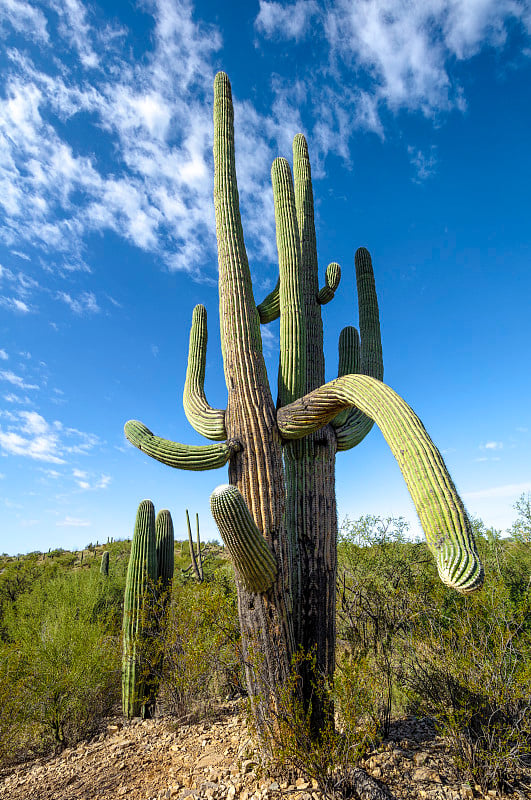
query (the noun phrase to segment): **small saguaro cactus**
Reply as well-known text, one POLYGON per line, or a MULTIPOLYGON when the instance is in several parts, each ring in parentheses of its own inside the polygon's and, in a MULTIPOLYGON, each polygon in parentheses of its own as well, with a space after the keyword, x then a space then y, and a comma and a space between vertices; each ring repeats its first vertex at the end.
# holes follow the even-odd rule
POLYGON ((201 545, 199 523, 199 515, 196 513, 196 528, 197 556, 195 552, 188 509, 186 509, 187 529, 191 563, 183 572, 187 572, 192 568, 198 582, 202 582, 204 578, 203 569, 203 559, 201 545))
POLYGON ((221 344, 228 399, 226 410, 211 408, 204 393, 207 335, 206 309, 200 305, 194 308, 183 402, 187 418, 196 431, 217 443, 193 447, 159 438, 138 420, 125 423, 126 437, 143 452, 174 468, 203 471, 228 464, 229 484, 213 491, 211 510, 233 559, 236 575, 247 684, 264 756, 271 752, 271 721, 281 711, 283 691, 295 656, 302 651, 313 657, 296 660, 311 665, 312 675, 302 671, 298 684, 316 735, 331 706, 323 693, 314 691, 315 679, 331 678, 335 666, 336 525, 335 454, 360 444, 376 421, 396 458, 416 507, 442 581, 461 592, 471 591, 481 585, 483 576, 467 515, 441 456, 414 411, 383 381, 383 366, 377 298, 370 254, 362 247, 355 254, 360 333, 350 326, 340 335, 338 378, 325 383, 321 310, 338 289, 341 268, 334 262, 327 267, 324 287, 319 288, 311 174, 306 139, 298 133, 293 142, 293 175, 286 159, 275 159, 272 169, 279 271, 277 287, 258 306, 255 302, 240 215, 235 163, 232 95, 228 76, 219 72, 214 83, 214 199, 218 247, 221 344), (260 327, 280 316, 278 400, 275 406, 267 378, 260 327))
POLYGON ((109 573, 109 551, 103 551, 100 569, 100 574, 105 577, 108 577, 109 573))
POLYGON ((145 653, 148 643, 150 618, 149 607, 151 596, 157 581, 157 562, 154 507, 150 500, 143 500, 138 507, 125 586, 123 628, 122 698, 123 714, 129 718, 139 716, 147 719, 152 715, 154 704, 153 689, 145 660, 145 653))
POLYGON ((157 576, 162 592, 167 592, 171 584, 174 573, 174 529, 171 515, 168 509, 164 509, 157 514, 155 522, 156 540, 157 568, 157 576))

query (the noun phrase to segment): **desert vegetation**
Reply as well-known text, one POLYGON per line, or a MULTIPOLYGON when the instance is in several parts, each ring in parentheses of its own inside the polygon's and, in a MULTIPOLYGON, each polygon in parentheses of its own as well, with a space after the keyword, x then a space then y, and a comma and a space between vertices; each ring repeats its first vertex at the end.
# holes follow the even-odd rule
MULTIPOLYGON (((425 543, 410 540, 405 520, 366 516, 356 520, 344 520, 338 536, 337 644, 335 673, 326 690, 335 705, 335 725, 328 725, 316 742, 305 706, 295 703, 288 684, 271 734, 276 746, 277 769, 294 770, 317 780, 326 796, 336 794, 361 757, 387 735, 391 720, 409 714, 434 720, 459 774, 485 789, 518 786, 520 768, 529 755, 531 739, 531 545, 524 536, 504 535, 476 520, 473 527, 486 575, 484 588, 476 594, 458 595, 441 584, 425 543)), ((82 554, 61 551, 0 559, 0 750, 3 764, 65 747, 92 735, 109 713, 120 713, 122 674, 122 623, 126 577, 131 541, 87 547, 82 554), (101 574, 103 552, 108 552, 108 574, 101 574)), ((172 715, 177 725, 206 717, 228 698, 246 698, 245 671, 238 619, 236 586, 227 550, 215 542, 203 544, 203 580, 190 569, 190 543, 187 538, 174 544, 175 570, 170 602, 155 604, 151 611, 156 620, 143 668, 156 673, 158 688, 156 712, 172 715)), ((511 534, 530 524, 525 512, 528 497, 521 497, 511 534)), ((296 680, 300 664, 293 664, 292 679, 296 680)))

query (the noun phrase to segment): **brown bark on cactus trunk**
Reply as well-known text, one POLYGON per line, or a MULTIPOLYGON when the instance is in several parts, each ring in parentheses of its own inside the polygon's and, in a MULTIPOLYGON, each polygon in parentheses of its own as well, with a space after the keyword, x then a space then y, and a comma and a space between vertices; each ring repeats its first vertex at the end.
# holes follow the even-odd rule
POLYGON ((260 325, 253 293, 240 216, 235 167, 231 91, 227 76, 218 74, 215 86, 215 131, 214 144, 215 178, 214 195, 218 240, 220 319, 224 366, 228 397, 225 424, 227 436, 241 443, 241 451, 229 462, 229 481, 239 489, 256 524, 277 559, 278 571, 273 587, 261 594, 248 592, 242 581, 237 579, 238 603, 248 687, 254 704, 255 719, 264 750, 269 750, 268 733, 272 712, 280 713, 281 699, 277 694, 288 678, 293 650, 292 624, 286 601, 290 591, 288 546, 284 521, 284 489, 281 444, 261 346, 260 325))

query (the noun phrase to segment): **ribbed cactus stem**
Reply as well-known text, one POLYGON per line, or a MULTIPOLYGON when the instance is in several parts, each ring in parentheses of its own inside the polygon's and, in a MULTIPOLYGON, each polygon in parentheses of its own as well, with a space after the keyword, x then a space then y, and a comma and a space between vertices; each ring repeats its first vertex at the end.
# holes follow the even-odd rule
POLYGON ((280 335, 281 345, 278 387, 280 405, 284 405, 301 396, 306 390, 306 328, 302 301, 303 297, 300 244, 295 202, 294 186, 290 168, 286 159, 278 158, 273 162, 271 173, 275 206, 276 232, 280 279, 280 335))
POLYGON ((204 389, 207 343, 207 313, 204 305, 197 305, 193 312, 189 346, 189 353, 183 398, 183 407, 188 420, 197 432, 212 440, 221 441, 227 438, 224 421, 225 411, 211 407, 206 398, 204 389))
POLYGON ((143 662, 143 657, 145 646, 145 632, 148 614, 147 607, 157 580, 157 565, 154 506, 150 500, 144 500, 139 505, 136 517, 126 581, 124 600, 122 690, 122 704, 124 714, 129 718, 137 716, 149 716, 154 702, 143 662))
POLYGON ((155 522, 155 533, 156 543, 157 565, 158 566, 157 575, 162 591, 166 591, 171 585, 174 573, 174 528, 170 510, 164 509, 157 514, 155 522))
POLYGON ((317 300, 320 305, 326 304, 332 300, 339 285, 341 276, 341 269, 339 264, 333 262, 328 265, 325 276, 325 286, 317 293, 317 300))
POLYGON ((272 586, 278 571, 275 557, 255 524, 242 496, 236 487, 231 485, 222 485, 215 489, 210 498, 212 514, 225 544, 231 555, 238 576, 251 593, 264 593, 272 586))
MULTIPOLYGON (((339 353, 338 378, 348 374, 357 374, 360 370, 360 343, 358 331, 355 327, 351 326, 344 327, 340 334, 338 347, 339 353)), ((336 428, 340 428, 345 425, 351 413, 351 408, 342 411, 331 420, 331 424, 336 428)), ((342 450, 338 437, 338 450, 342 450)))
POLYGON ((233 440, 222 443, 202 446, 188 445, 181 444, 155 436, 143 423, 132 419, 125 424, 124 429, 127 439, 136 447, 149 456, 173 468, 196 471, 210 470, 224 466, 229 460, 233 454, 239 451, 240 447, 239 443, 233 440))
POLYGON ((109 573, 109 551, 105 551, 102 553, 102 557, 100 569, 100 574, 104 576, 104 577, 108 577, 109 573))
POLYGON ((439 451, 431 440, 420 420, 406 402, 389 387, 374 378, 360 375, 347 375, 328 383, 278 412, 277 418, 280 431, 285 438, 299 438, 320 428, 342 408, 353 405, 378 425, 397 461, 415 506, 430 549, 435 556, 440 577, 445 584, 462 592, 472 591, 482 586, 483 570, 477 553, 469 520, 439 451))
POLYGON ((191 565, 198 581, 202 583, 203 577, 202 560, 199 527, 199 518, 196 513, 197 543, 198 552, 196 557, 195 552, 188 509, 186 509, 186 514, 189 546, 191 561, 191 565))
POLYGON ((275 320, 280 316, 280 293, 279 295, 280 280, 278 279, 275 287, 257 307, 261 324, 266 324, 275 320))

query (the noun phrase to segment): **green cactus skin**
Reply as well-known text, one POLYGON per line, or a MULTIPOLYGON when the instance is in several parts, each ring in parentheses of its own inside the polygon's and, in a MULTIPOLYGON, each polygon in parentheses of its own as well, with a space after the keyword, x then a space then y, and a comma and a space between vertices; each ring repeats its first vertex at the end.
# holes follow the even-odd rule
POLYGON ((331 710, 328 700, 319 701, 314 690, 316 676, 331 677, 334 671, 337 513, 334 488, 336 451, 351 449, 365 438, 376 419, 397 458, 415 501, 443 581, 465 592, 481 584, 482 572, 464 509, 436 448, 407 404, 384 384, 378 305, 371 259, 365 247, 355 252, 360 334, 349 326, 340 335, 338 379, 326 384, 321 308, 334 297, 341 271, 334 261, 328 268, 322 290, 319 286, 311 170, 306 139, 299 133, 293 141, 293 177, 287 160, 276 159, 272 167, 279 273, 277 285, 261 304, 255 304, 241 221, 235 164, 233 110, 230 82, 223 72, 214 81, 214 199, 218 248, 221 345, 228 400, 225 413, 210 408, 204 395, 204 366, 206 350, 206 317, 198 310, 192 328, 185 403, 192 426, 221 443, 204 447, 188 447, 154 437, 140 422, 126 423, 126 435, 140 449, 164 462, 183 469, 210 469, 228 462, 229 484, 213 492, 212 510, 235 565, 247 685, 264 756, 271 752, 267 721, 279 713, 283 686, 290 672, 293 656, 301 650, 315 654, 315 673, 301 672, 299 684, 302 699, 311 709, 315 732, 331 710), (273 402, 263 359, 260 326, 280 317, 280 352, 277 408, 273 402))
POLYGON ((210 498, 212 514, 224 541, 232 557, 237 574, 249 592, 260 593, 266 592, 273 584, 278 573, 276 560, 255 523, 242 496, 236 487, 229 484, 216 487, 210 498))
MULTIPOLYGON (((199 524, 199 517, 196 513, 196 525, 197 547, 197 556, 196 556, 193 542, 189 514, 188 509, 186 509, 187 528, 191 561, 191 566, 198 581, 198 582, 202 582, 204 577, 203 572, 201 546, 199 524)), ((188 569, 183 571, 188 571, 188 569)))
POLYGON ((174 528, 170 510, 164 509, 157 514, 155 521, 155 533, 157 564, 157 579, 163 593, 170 588, 174 574, 174 528))
POLYGON ((354 406, 377 423, 398 463, 415 506, 430 549, 435 557, 441 580, 450 587, 465 593, 476 590, 483 582, 483 572, 475 545, 469 520, 439 451, 431 440, 422 423, 405 401, 389 387, 373 378, 361 375, 346 375, 320 387, 304 397, 279 410, 277 419, 281 433, 287 439, 303 437, 320 428, 336 414, 339 407, 354 406))
POLYGON ((122 706, 124 715, 129 718, 140 716, 147 718, 152 714, 154 703, 151 686, 142 665, 142 653, 146 623, 146 604, 149 600, 149 593, 156 584, 157 578, 157 562, 154 506, 150 500, 144 500, 139 505, 136 518, 127 573, 124 600, 122 686, 122 706))
POLYGON ((100 569, 100 574, 105 577, 108 577, 109 573, 109 551, 105 551, 102 553, 102 557, 100 569))
POLYGON ((221 441, 227 438, 224 421, 225 411, 213 408, 208 404, 204 391, 207 339, 207 316, 206 309, 201 305, 197 305, 193 312, 189 349, 189 356, 183 398, 183 406, 188 420, 197 432, 212 440, 221 441))
POLYGON ((318 292, 317 301, 320 305, 326 304, 332 300, 339 285, 341 276, 341 269, 338 263, 333 262, 328 265, 325 276, 325 286, 318 292))
POLYGON ((156 436, 142 423, 132 419, 126 423, 124 427, 125 435, 132 444, 149 456, 167 465, 175 468, 196 471, 210 470, 224 466, 241 445, 235 441, 228 441, 217 445, 197 446, 179 444, 156 436))
POLYGON ((279 318, 280 314, 280 292, 279 294, 280 281, 278 280, 275 287, 257 307, 261 324, 266 324, 279 318))

